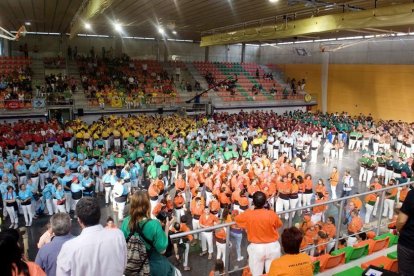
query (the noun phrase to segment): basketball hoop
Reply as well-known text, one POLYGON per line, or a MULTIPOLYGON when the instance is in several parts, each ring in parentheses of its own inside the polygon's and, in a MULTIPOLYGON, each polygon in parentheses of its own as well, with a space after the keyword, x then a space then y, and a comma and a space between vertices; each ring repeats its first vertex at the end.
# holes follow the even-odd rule
POLYGON ((27 31, 24 25, 22 25, 19 29, 15 35, 14 35, 10 32, 1 27, 0 28, 0 37, 3 38, 14 41, 18 41, 20 38, 25 36, 27 32, 27 31), (2 32, 4 33, 1 33, 2 32))

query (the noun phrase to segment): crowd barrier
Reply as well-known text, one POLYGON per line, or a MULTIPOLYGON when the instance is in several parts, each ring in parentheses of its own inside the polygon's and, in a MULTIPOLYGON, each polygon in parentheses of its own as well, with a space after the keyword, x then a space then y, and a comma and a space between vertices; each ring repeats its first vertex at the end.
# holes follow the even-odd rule
MULTIPOLYGON (((324 202, 301 207, 289 210, 283 211, 277 213, 281 219, 287 213, 289 217, 288 220, 284 222, 282 229, 288 228, 293 226, 293 213, 299 214, 300 212, 320 206, 330 206, 335 205, 338 209, 338 213, 337 217, 334 217, 336 222, 336 235, 335 239, 320 244, 307 247, 306 250, 310 250, 319 246, 335 242, 334 250, 338 249, 338 243, 340 239, 350 237, 363 232, 374 231, 378 237, 380 233, 381 227, 384 227, 382 215, 384 207, 384 201, 387 191, 396 188, 410 187, 414 182, 408 182, 406 183, 392 186, 376 190, 352 195, 331 200, 324 202), (364 227, 361 232, 350 235, 349 236, 346 227, 342 222, 344 217, 344 213, 348 200, 358 197, 362 197, 362 202, 364 202, 364 197, 370 194, 379 194, 379 203, 376 223, 374 223, 369 227, 364 227)), ((201 233, 206 231, 210 232, 217 229, 224 228, 226 229, 225 265, 225 271, 230 273, 242 270, 246 266, 240 267, 237 264, 231 267, 230 264, 236 264, 230 258, 230 227, 236 223, 234 222, 230 222, 228 223, 220 224, 206 228, 188 231, 171 235, 170 238, 173 240, 181 238, 191 234, 192 235, 201 233)), ((363 218, 363 217, 360 210, 360 217, 363 218)), ((386 224, 396 221, 388 221, 386 224)), ((242 253, 247 251, 242 249, 242 253)), ((276 202, 276 198, 274 198, 274 202, 276 202)), ((243 235, 243 239, 245 239, 245 235, 243 235)))

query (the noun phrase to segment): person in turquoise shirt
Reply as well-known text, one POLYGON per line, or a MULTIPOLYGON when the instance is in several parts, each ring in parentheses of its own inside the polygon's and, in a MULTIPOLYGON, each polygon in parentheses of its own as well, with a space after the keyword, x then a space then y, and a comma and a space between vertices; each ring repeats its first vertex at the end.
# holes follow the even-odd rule
POLYGON ((28 189, 27 189, 25 184, 21 184, 20 186, 20 190, 18 194, 23 212, 26 225, 26 227, 28 227, 32 225, 33 216, 31 203, 33 196, 32 192, 28 189))
POLYGON ((55 212, 53 204, 53 194, 54 194, 56 189, 53 183, 52 179, 48 178, 46 181, 47 183, 44 188, 42 192, 43 197, 46 203, 46 207, 48 212, 48 215, 53 215, 55 212))

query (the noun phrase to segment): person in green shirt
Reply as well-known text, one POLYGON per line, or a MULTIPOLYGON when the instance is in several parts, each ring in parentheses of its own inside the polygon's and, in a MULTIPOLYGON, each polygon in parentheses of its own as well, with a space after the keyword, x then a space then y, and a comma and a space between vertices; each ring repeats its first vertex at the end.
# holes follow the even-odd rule
POLYGON ((160 167, 160 174, 162 175, 165 186, 165 188, 167 188, 169 184, 170 174, 169 175, 169 170, 170 168, 168 164, 168 160, 166 159, 164 159, 163 163, 160 167))
POLYGON ((165 256, 163 256, 168 246, 168 230, 173 222, 167 218, 164 228, 164 230, 159 220, 154 219, 150 219, 150 209, 151 209, 149 197, 147 191, 136 191, 130 198, 130 208, 129 215, 124 219, 120 228, 126 238, 128 238, 132 230, 135 235, 139 235, 136 230, 138 226, 142 229, 142 234, 146 239, 139 237, 144 243, 149 256, 150 276, 171 276, 175 275, 175 269, 165 256), (147 240, 151 243, 150 245, 147 240))
POLYGON ((359 182, 366 181, 367 172, 367 165, 369 158, 368 159, 368 154, 364 154, 359 160, 360 169, 359 178, 359 182))
POLYGON ((151 162, 147 169, 147 176, 151 179, 156 179, 157 177, 157 169, 154 163, 154 161, 151 161, 151 162))

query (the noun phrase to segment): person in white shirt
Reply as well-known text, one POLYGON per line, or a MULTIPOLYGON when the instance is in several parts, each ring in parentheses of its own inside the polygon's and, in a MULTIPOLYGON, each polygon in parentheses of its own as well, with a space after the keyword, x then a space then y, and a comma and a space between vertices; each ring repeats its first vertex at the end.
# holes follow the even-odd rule
POLYGON ((348 196, 351 194, 352 188, 354 185, 354 181, 351 175, 349 170, 346 170, 345 174, 342 180, 343 184, 343 190, 341 196, 341 197, 348 196))
POLYGON ((113 276, 119 276, 123 275, 127 260, 127 253, 126 242, 123 233, 117 229, 105 229, 99 224, 101 213, 97 198, 85 197, 80 200, 76 206, 76 213, 78 217, 78 222, 82 229, 81 234, 77 237, 64 243, 57 259, 56 276, 64 275, 113 276))

